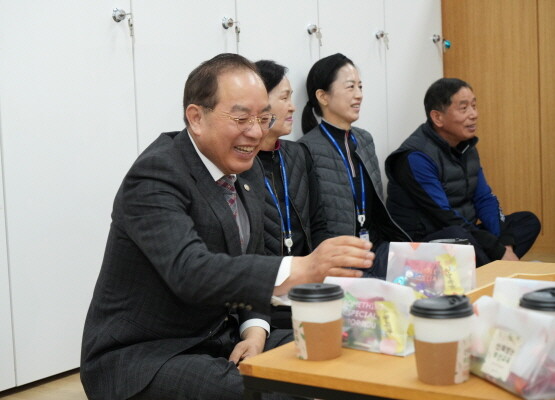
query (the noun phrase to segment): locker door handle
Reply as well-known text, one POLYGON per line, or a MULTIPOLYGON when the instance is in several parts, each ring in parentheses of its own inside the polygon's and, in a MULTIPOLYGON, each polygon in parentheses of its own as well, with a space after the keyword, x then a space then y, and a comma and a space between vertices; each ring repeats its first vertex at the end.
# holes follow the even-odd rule
POLYGON ((131 15, 130 13, 126 13, 125 11, 121 9, 115 8, 114 10, 113 8, 112 16, 113 20, 118 23, 126 19, 126 16, 131 15))

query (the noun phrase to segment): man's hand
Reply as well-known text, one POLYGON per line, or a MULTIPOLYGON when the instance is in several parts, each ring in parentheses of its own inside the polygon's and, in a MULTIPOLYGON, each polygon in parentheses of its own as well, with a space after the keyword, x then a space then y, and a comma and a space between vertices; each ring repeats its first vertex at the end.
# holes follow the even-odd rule
POLYGON ((243 331, 243 340, 236 345, 229 358, 230 361, 237 365, 244 359, 259 354, 263 351, 266 339, 267 333, 262 327, 252 326, 243 331))
POLYGON ((294 257, 292 261, 290 276, 279 286, 274 289, 274 295, 280 296, 285 294, 295 285, 307 283, 315 283, 322 282, 326 276, 353 277, 358 277, 362 276, 362 272, 357 270, 345 268, 345 267, 368 268, 372 265, 375 255, 370 251, 372 243, 354 236, 340 236, 334 238, 328 239, 323 242, 309 255, 302 257, 294 257))
POLYGON ((501 260, 512 261, 519 261, 519 259, 514 252, 512 246, 505 246, 506 248, 506 250, 501 260))

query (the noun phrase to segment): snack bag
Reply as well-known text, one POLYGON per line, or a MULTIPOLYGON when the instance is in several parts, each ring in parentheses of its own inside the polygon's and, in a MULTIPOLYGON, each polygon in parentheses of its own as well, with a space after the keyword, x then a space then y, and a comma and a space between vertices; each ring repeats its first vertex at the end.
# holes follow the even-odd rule
POLYGON ((471 353, 471 372, 525 399, 555 399, 555 317, 548 315, 543 315, 533 311, 507 306, 488 296, 482 296, 474 304, 476 319, 473 327, 471 353))
POLYGON ((425 243, 391 242, 389 249, 388 267, 386 280, 394 283, 412 288, 419 298, 432 297, 443 295, 462 294, 475 288, 476 284, 475 265, 475 254, 473 246, 467 245, 444 243, 425 243))
POLYGON ((414 342, 409 312, 411 306, 415 299, 415 294, 411 289, 373 278, 349 278, 327 277, 324 283, 333 283, 341 286, 345 293, 343 305, 343 347, 394 355, 403 356, 414 352, 414 342))

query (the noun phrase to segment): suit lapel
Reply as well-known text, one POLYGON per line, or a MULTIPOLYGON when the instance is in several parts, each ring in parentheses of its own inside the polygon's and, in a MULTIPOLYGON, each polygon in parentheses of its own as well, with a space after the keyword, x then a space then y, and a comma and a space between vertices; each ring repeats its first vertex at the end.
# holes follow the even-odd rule
POLYGON ((253 166, 250 170, 244 172, 238 175, 237 185, 237 189, 248 215, 250 223, 250 240, 247 249, 247 253, 254 253, 263 254, 264 244, 263 238, 264 232, 264 221, 265 193, 263 171, 259 158, 255 158, 253 166))
POLYGON ((237 190, 249 218, 250 232, 250 239, 247 248, 247 253, 256 253, 258 237, 262 234, 263 226, 261 229, 261 223, 263 220, 263 211, 261 205, 264 198, 254 191, 255 182, 252 182, 249 178, 239 174, 237 182, 237 190))
POLYGON ((197 154, 186 130, 179 134, 180 137, 176 139, 176 143, 182 150, 182 152, 190 167, 190 172, 193 179, 196 183, 196 187, 201 195, 206 201, 206 205, 213 213, 215 217, 220 223, 222 232, 226 245, 228 254, 232 256, 237 256, 242 254, 238 228, 230 208, 221 189, 212 177, 197 154))

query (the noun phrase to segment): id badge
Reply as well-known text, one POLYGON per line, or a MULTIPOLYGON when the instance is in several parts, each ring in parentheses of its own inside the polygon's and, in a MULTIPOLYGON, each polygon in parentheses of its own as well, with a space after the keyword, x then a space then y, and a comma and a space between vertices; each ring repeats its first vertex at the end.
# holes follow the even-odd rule
POLYGON ((366 229, 361 229, 359 232, 359 236, 360 238, 369 242, 370 242, 369 233, 366 229))

